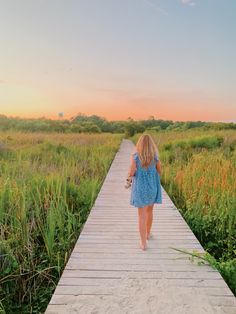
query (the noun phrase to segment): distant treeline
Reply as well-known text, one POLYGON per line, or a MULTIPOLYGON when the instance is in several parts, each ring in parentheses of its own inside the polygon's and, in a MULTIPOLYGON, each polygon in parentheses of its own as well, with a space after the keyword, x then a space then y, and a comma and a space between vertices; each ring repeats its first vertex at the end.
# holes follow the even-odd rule
POLYGON ((0 115, 0 131, 12 130, 16 131, 35 132, 50 132, 73 133, 99 133, 103 132, 116 133, 126 133, 129 137, 138 132, 143 132, 147 130, 159 131, 164 130, 183 130, 200 127, 204 129, 236 129, 236 124, 234 123, 213 122, 193 121, 177 121, 156 119, 152 116, 145 120, 139 120, 137 121, 129 117, 126 121, 109 121, 102 117, 95 115, 88 116, 83 114, 79 114, 69 119, 60 119, 56 120, 48 119, 44 117, 36 119, 29 119, 17 117, 8 117, 4 115, 0 115))

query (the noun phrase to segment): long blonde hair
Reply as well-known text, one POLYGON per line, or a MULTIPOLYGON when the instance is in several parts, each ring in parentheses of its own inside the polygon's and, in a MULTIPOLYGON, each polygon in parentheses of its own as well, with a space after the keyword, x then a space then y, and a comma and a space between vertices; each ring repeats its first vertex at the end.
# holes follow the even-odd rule
POLYGON ((135 147, 142 165, 142 167, 147 168, 150 164, 154 158, 155 153, 158 157, 159 151, 158 153, 158 149, 154 141, 150 135, 148 134, 142 134, 138 140, 135 147))

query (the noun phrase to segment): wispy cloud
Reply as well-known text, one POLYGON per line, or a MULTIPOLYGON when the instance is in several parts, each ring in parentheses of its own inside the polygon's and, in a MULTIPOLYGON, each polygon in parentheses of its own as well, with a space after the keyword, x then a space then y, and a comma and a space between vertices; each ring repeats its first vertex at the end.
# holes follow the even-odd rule
POLYGON ((195 6, 196 4, 196 2, 192 0, 181 0, 182 4, 191 6, 195 6))
POLYGON ((168 12, 152 1, 150 0, 142 0, 151 7, 157 12, 160 14, 167 16, 168 14, 168 12))

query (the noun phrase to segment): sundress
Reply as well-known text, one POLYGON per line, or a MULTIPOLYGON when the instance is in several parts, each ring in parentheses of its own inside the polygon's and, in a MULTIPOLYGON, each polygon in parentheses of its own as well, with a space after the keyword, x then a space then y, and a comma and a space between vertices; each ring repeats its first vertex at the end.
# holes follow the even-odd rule
POLYGON ((148 167, 149 168, 143 168, 137 152, 135 152, 133 156, 136 163, 136 167, 137 169, 133 177, 131 189, 131 193, 130 204, 136 207, 142 208, 142 207, 156 203, 162 203, 162 194, 161 187, 160 176, 156 168, 156 163, 159 159, 155 153, 154 159, 148 167))

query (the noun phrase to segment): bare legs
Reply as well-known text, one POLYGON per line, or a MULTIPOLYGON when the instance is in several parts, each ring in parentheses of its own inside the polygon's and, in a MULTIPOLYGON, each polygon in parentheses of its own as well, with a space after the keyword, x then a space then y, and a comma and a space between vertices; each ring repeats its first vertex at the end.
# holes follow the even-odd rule
POLYGON ((147 239, 149 239, 151 227, 152 227, 153 217, 153 210, 154 204, 147 206, 147 222, 146 220, 147 228, 147 239))
POLYGON ((144 250, 146 249, 146 233, 147 231, 146 226, 147 212, 146 207, 148 206, 146 206, 142 208, 138 208, 139 222, 139 229, 141 241, 140 244, 141 249, 144 250))
POLYGON ((141 241, 140 244, 141 249, 145 250, 146 248, 146 239, 150 238, 149 237, 153 219, 153 208, 154 204, 150 205, 149 205, 142 208, 138 208, 139 222, 139 229, 141 241))

